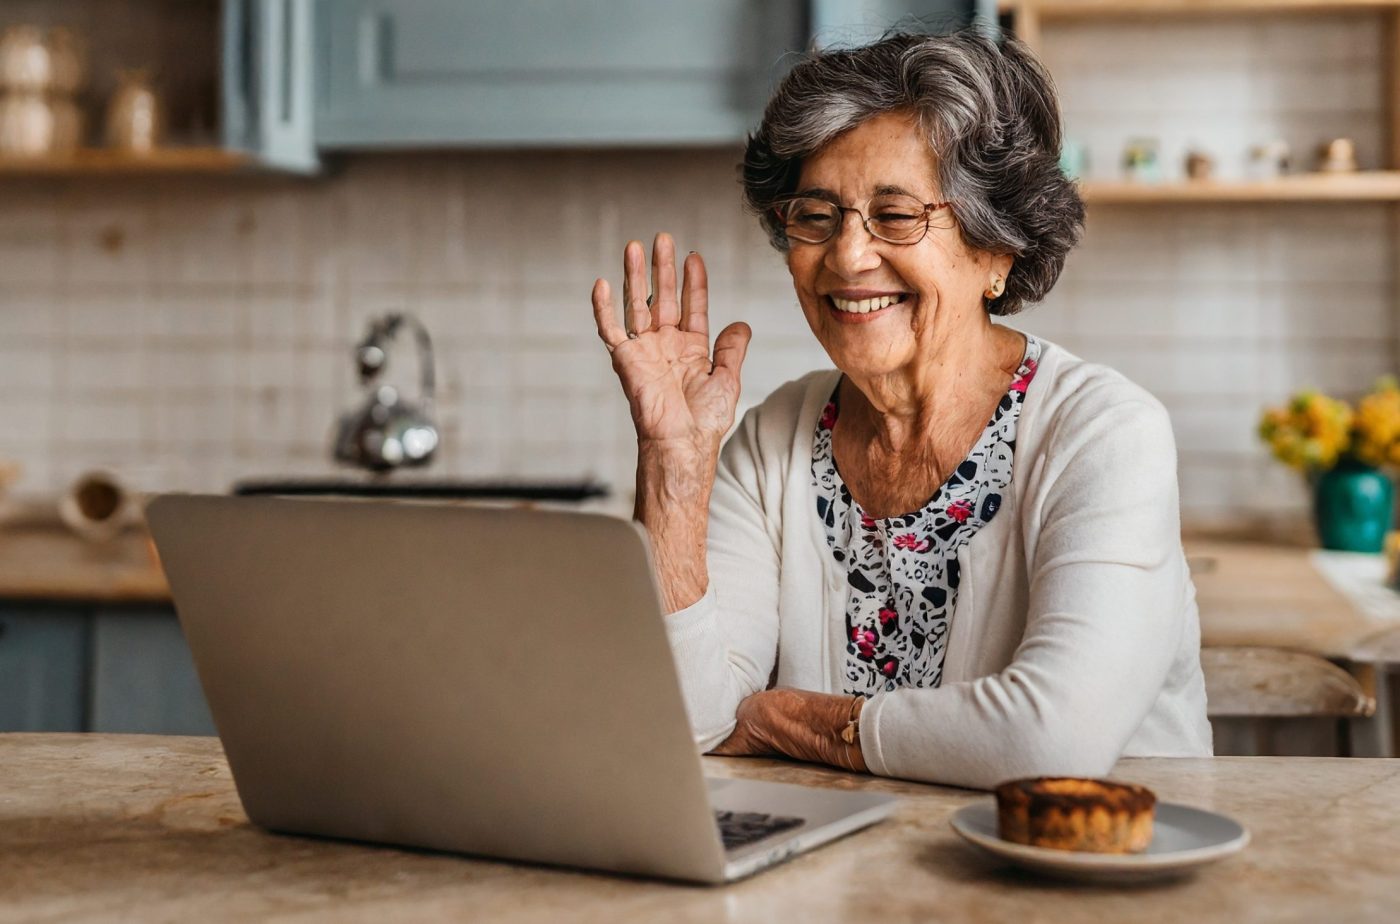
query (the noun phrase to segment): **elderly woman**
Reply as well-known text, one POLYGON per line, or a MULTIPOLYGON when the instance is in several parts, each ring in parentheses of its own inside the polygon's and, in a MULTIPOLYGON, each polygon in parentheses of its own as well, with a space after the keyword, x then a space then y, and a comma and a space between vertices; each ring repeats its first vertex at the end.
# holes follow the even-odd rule
POLYGON ((699 254, 686 257, 678 299, 672 240, 656 236, 649 297, 644 247, 633 241, 624 249, 623 324, 606 280, 593 287, 594 318, 630 404, 638 438, 636 517, 649 534, 671 642, 695 735, 703 748, 724 755, 780 755, 897 777, 984 788, 1014 776, 1105 774, 1120 756, 1211 755, 1193 589, 1180 544, 1174 439, 1162 404, 1119 373, 993 321, 1047 295, 1082 227, 1082 201, 1058 167, 1060 123, 1053 83, 1023 45, 970 31, 943 37, 895 36, 866 47, 809 55, 785 77, 748 144, 743 171, 744 194, 786 261, 805 320, 835 365, 784 385, 746 414, 729 440, 751 330, 731 323, 708 346, 706 270, 699 254))

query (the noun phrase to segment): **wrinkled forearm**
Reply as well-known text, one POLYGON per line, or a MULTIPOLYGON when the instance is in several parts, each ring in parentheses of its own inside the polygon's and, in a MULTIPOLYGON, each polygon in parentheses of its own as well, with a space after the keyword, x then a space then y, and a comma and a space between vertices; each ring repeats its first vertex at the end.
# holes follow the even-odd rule
MULTIPOLYGON (((774 674, 777 653, 780 571, 777 536, 772 519, 777 512, 761 498, 757 480, 756 411, 749 411, 708 468, 686 504, 655 505, 652 490, 639 491, 639 520, 664 537, 681 534, 672 518, 653 519, 653 513, 683 509, 693 524, 692 511, 705 510, 705 528, 692 527, 689 561, 704 568, 682 592, 672 583, 672 605, 690 604, 683 609, 671 609, 664 622, 697 744, 707 751, 720 743, 735 729, 737 707, 748 696, 765 688, 774 674)), ((639 474, 645 488, 650 452, 639 452, 639 474)), ((682 481, 676 489, 687 491, 682 481)))
POLYGON ((643 442, 639 444, 634 519, 645 527, 651 544, 656 572, 666 612, 672 613, 690 606, 702 597, 708 585, 706 550, 709 516, 708 508, 716 471, 718 447, 679 446, 643 442))

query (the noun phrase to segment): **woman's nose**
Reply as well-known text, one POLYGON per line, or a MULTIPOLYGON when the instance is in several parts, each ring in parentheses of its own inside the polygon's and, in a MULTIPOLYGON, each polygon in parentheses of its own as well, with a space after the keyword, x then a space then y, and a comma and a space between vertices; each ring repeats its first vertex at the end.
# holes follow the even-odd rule
POLYGON ((876 247, 877 241, 866 229, 859 213, 853 210, 844 213, 837 233, 829 242, 825 261, 829 270, 844 278, 853 278, 878 267, 881 258, 876 247))

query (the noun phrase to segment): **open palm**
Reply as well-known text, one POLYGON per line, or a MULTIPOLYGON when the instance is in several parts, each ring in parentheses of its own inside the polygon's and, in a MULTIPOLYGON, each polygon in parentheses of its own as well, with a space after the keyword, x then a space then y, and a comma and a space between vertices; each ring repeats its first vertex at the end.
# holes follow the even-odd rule
POLYGON ((599 335, 611 353, 613 366, 627 396, 639 442, 692 444, 697 448, 715 445, 732 424, 740 390, 740 370, 752 333, 742 321, 728 325, 717 337, 711 354, 708 329, 708 285, 702 258, 693 252, 685 261, 679 303, 677 296, 674 242, 663 232, 653 243, 651 299, 647 298, 645 254, 641 243, 631 241, 624 250, 623 306, 627 326, 619 325, 610 286, 605 279, 596 280, 591 297, 599 335))

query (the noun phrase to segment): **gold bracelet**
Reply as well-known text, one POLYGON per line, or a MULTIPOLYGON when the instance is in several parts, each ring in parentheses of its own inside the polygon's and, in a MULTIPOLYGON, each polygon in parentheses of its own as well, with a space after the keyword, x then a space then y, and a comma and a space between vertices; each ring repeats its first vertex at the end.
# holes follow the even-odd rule
POLYGON ((859 731, 859 724, 855 709, 864 697, 857 695, 852 700, 848 713, 847 723, 840 733, 842 740, 848 745, 854 744, 858 737, 859 731))
POLYGON ((847 765, 845 769, 855 772, 855 765, 853 757, 853 749, 859 737, 859 721, 857 713, 857 709, 864 697, 856 694, 852 700, 848 713, 847 723, 840 733, 840 737, 846 743, 847 765))

